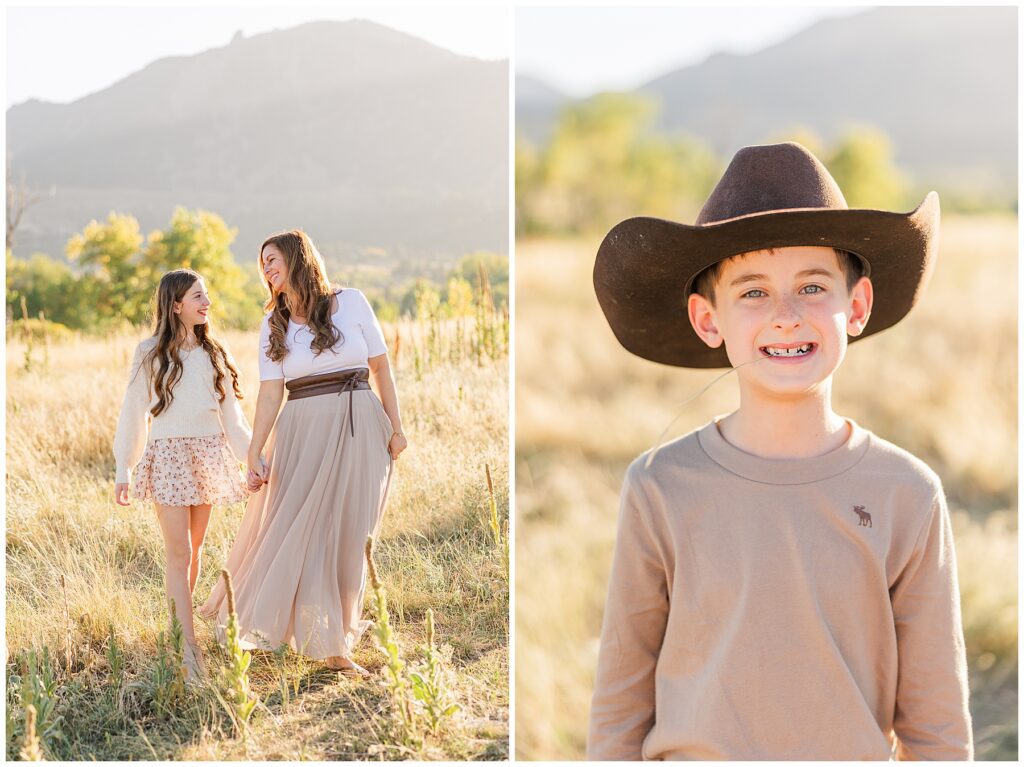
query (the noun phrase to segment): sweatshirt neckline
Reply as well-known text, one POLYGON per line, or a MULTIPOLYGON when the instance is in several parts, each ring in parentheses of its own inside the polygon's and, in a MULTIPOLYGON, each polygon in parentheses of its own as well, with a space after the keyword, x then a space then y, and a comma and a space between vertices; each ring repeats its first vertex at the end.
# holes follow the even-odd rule
POLYGON ((698 440, 701 447, 711 460, 734 474, 754 481, 776 485, 792 485, 810 483, 839 475, 855 466, 866 454, 870 441, 870 433, 860 427, 852 419, 845 419, 850 426, 850 435, 842 445, 822 455, 805 458, 789 459, 766 458, 743 451, 725 440, 718 428, 719 417, 715 419, 698 431, 698 440))

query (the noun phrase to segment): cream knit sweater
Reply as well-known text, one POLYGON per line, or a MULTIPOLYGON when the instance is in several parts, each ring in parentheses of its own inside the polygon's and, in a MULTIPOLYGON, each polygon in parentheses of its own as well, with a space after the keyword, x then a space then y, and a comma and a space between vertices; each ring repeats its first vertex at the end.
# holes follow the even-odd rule
POLYGON ((727 443, 714 423, 662 447, 648 469, 643 455, 629 469, 624 486, 591 713, 588 756, 592 760, 672 759, 697 760, 888 760, 893 749, 898 760, 965 760, 973 756, 967 673, 951 525, 940 481, 922 461, 853 424, 849 441, 837 450, 806 460, 772 460, 748 454, 727 443))
POLYGON ((148 366, 142 366, 143 357, 156 343, 155 338, 147 338, 137 345, 115 435, 113 450, 116 462, 116 483, 129 483, 130 471, 140 459, 148 442, 170 437, 201 437, 224 433, 231 450, 240 462, 246 461, 251 434, 247 421, 234 394, 230 374, 226 373, 222 383, 226 393, 223 402, 218 402, 214 385, 214 370, 208 354, 202 347, 182 353, 183 373, 173 388, 173 402, 154 419, 149 412, 156 403, 149 377, 148 366))

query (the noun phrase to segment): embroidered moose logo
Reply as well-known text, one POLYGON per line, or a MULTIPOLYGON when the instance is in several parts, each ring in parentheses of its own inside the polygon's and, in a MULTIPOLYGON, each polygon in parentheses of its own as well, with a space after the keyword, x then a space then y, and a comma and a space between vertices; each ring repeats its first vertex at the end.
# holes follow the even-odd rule
POLYGON ((872 519, 870 513, 866 512, 864 506, 858 506, 854 506, 853 511, 858 515, 859 519, 858 526, 863 526, 872 527, 872 519))

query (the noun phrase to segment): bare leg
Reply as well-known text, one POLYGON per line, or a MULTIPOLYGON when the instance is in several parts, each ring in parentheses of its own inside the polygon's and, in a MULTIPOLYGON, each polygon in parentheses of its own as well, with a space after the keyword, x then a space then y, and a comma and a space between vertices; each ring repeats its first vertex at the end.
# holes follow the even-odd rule
POLYGON ((204 541, 210 518, 212 508, 210 504, 189 507, 189 533, 191 544, 191 559, 189 569, 189 590, 191 595, 194 591, 200 570, 201 557, 204 541))
POLYGON ((193 557, 191 540, 189 532, 189 508, 155 504, 165 544, 166 566, 165 582, 168 599, 173 600, 175 612, 181 624, 186 642, 195 646, 195 639, 191 595, 189 584, 189 568, 193 557))

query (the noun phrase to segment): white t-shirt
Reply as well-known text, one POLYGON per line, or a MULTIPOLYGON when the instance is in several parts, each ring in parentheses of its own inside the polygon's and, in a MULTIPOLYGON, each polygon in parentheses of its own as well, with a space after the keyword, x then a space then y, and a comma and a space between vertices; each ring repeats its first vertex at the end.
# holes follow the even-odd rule
POLYGON ((283 379, 287 381, 304 376, 333 372, 368 366, 368 358, 386 353, 387 349, 382 330, 370 305, 363 293, 355 288, 346 288, 337 294, 337 309, 332 316, 333 322, 342 335, 335 346, 317 355, 309 348, 314 336, 306 325, 289 320, 286 338, 288 353, 279 362, 271 361, 267 355, 270 334, 269 313, 262 319, 259 346, 259 368, 261 381, 283 379))

